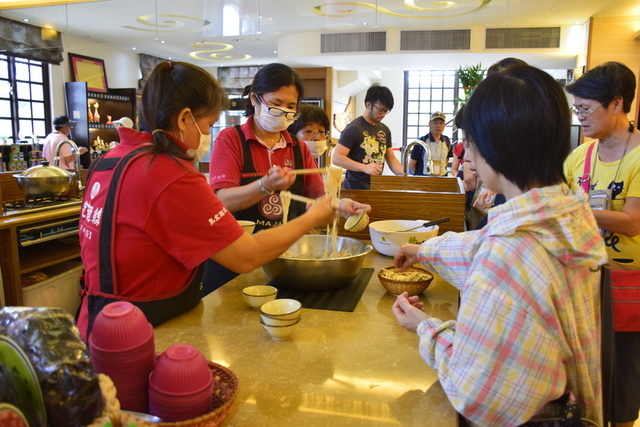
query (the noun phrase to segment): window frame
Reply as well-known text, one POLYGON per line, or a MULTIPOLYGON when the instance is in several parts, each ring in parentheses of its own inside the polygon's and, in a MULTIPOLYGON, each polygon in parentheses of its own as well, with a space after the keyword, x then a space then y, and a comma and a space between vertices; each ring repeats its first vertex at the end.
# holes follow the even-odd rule
POLYGON ((14 142, 20 141, 21 132, 24 139, 32 139, 32 130, 40 128, 45 130, 36 134, 37 138, 45 138, 51 131, 51 115, 50 76, 49 64, 44 62, 0 53, 0 67, 6 67, 7 77, 0 77, 0 84, 9 84, 9 97, 0 97, 1 101, 9 101, 10 116, 0 116, 0 120, 11 120, 11 135, 0 135, 9 138, 14 142), (26 65, 28 72, 27 78, 18 78, 17 69, 18 64, 26 65), (42 94, 42 100, 33 100, 33 85, 41 86, 42 94), (18 97, 18 85, 27 85, 29 97, 18 97), (44 117, 34 117, 34 104, 41 104, 44 117), (28 104, 30 117, 22 117, 20 107, 24 103, 28 104), (41 71, 40 79, 33 79, 34 69, 41 71), (30 123, 30 130, 22 129, 24 122, 30 123))

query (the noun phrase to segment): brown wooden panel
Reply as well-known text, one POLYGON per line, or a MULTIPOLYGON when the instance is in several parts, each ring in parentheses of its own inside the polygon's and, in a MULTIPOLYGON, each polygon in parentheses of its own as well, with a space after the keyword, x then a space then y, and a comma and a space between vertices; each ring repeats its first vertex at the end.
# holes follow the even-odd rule
MULTIPOLYGON (((440 234, 449 231, 460 232, 464 231, 464 213, 465 193, 402 191, 364 190, 341 190, 340 196, 373 206, 370 216, 370 221, 397 219, 406 220, 432 220, 444 217, 449 217, 450 221, 440 224, 440 234)), ((364 240, 370 240, 368 228, 356 233, 345 231, 343 227, 344 219, 340 218, 339 234, 364 240)))
POLYGON ((407 175, 409 176, 381 175, 373 175, 371 178, 371 190, 403 190, 416 191, 439 192, 451 192, 456 193, 460 192, 457 178, 453 177, 441 177, 419 176, 407 175))

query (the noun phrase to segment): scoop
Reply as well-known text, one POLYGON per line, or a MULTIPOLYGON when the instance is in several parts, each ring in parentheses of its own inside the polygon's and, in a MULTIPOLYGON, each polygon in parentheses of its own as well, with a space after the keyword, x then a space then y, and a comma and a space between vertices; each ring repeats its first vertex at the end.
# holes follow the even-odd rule
POLYGON ((411 228, 403 230, 398 230, 398 232, 402 232, 411 231, 419 228, 428 227, 434 225, 435 225, 449 221, 450 218, 446 217, 440 219, 426 222, 424 224, 411 228))

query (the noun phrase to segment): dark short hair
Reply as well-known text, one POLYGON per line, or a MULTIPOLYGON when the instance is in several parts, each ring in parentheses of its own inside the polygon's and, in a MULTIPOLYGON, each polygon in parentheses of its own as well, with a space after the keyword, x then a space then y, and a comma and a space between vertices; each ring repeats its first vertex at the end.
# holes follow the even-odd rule
POLYGON ((526 62, 518 58, 511 57, 507 57, 491 65, 487 70, 486 76, 487 77, 508 67, 514 65, 528 65, 526 62))
POLYGON ((462 127, 465 132, 467 141, 491 167, 521 189, 526 190, 534 187, 554 185, 566 182, 563 170, 563 164, 571 149, 570 138, 571 113, 564 92, 558 82, 549 74, 539 69, 526 65, 513 65, 482 80, 465 105, 462 127))
MULTIPOLYGON (((258 71, 254 77, 252 84, 245 88, 243 95, 249 97, 254 93, 261 97, 266 93, 274 92, 283 87, 290 86, 295 86, 298 92, 298 102, 303 96, 304 90, 300 76, 291 68, 285 64, 277 63, 272 63, 265 66, 258 71)), ((249 99, 246 103, 245 108, 245 116, 247 117, 255 113, 254 107, 249 99)))
POLYGON ((464 129, 464 110, 465 108, 463 104, 459 109, 455 116, 454 120, 454 124, 456 128, 465 130, 464 129))
POLYGON ((289 126, 288 130, 291 135, 295 135, 300 130, 310 124, 316 123, 324 127, 326 131, 330 130, 330 121, 325 111, 317 105, 302 105, 299 110, 301 116, 289 126))
POLYGON ((178 158, 189 159, 187 155, 174 143, 164 131, 172 129, 172 120, 185 108, 190 108, 194 117, 199 117, 217 112, 227 108, 229 102, 226 93, 219 83, 210 73, 195 65, 184 62, 165 61, 156 65, 145 85, 142 92, 139 126, 141 131, 152 132, 154 145, 153 150, 155 154, 166 153, 178 158))
POLYGON ((365 98, 365 106, 367 102, 368 103, 375 104, 377 101, 389 110, 393 109, 394 103, 394 98, 392 93, 389 88, 375 83, 367 90, 365 98))
POLYGON ((606 62, 586 72, 573 83, 566 86, 566 91, 571 94, 585 99, 596 100, 605 108, 618 96, 622 97, 623 101, 623 109, 624 113, 629 113, 635 96, 636 84, 635 74, 624 64, 617 62, 606 62))

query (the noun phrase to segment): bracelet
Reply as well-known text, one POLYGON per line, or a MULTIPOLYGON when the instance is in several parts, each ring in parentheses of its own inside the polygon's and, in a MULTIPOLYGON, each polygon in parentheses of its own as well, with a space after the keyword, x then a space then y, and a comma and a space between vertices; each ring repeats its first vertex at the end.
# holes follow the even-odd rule
POLYGON ((273 191, 270 191, 265 188, 262 181, 262 179, 261 177, 258 181, 259 188, 262 195, 267 196, 273 193, 273 191))

